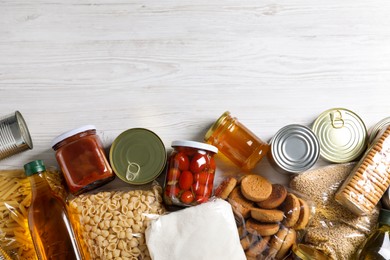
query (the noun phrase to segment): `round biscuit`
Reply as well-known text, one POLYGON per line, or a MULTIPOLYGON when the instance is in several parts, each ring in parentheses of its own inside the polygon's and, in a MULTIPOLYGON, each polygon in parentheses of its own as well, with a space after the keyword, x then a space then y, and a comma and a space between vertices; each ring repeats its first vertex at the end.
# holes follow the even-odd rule
POLYGON ((297 222, 293 227, 296 230, 300 230, 304 229, 307 225, 309 221, 310 217, 310 208, 306 201, 300 198, 298 198, 298 199, 300 203, 300 213, 299 218, 297 222))
POLYGON ((265 178, 259 175, 253 174, 249 174, 251 175, 246 175, 241 181, 241 192, 244 196, 246 198, 254 202, 259 202, 265 200, 271 195, 272 191, 272 184, 265 178))
POLYGON ((251 211, 251 217, 256 220, 261 222, 268 223, 273 223, 282 221, 284 217, 284 212, 279 210, 273 209, 268 209, 252 208, 251 211))
POLYGON ((270 239, 270 236, 265 236, 260 240, 253 244, 245 253, 248 259, 255 258, 257 257, 267 249, 268 243, 270 239))
POLYGON ((286 197, 288 192, 284 185, 278 184, 272 184, 272 190, 271 194, 266 200, 259 202, 255 203, 261 208, 268 209, 273 209, 279 207, 284 201, 286 197))
POLYGON ((290 249, 296 241, 297 235, 295 230, 293 229, 288 229, 288 232, 286 236, 280 249, 276 255, 276 259, 284 259, 290 249))
POLYGON ((279 224, 277 223, 262 223, 257 221, 253 219, 248 219, 245 224, 246 226, 247 231, 250 233, 262 236, 269 236, 273 235, 277 233, 279 229, 279 224))
POLYGON ((267 258, 268 257, 269 257, 273 259, 277 256, 276 255, 281 248, 284 241, 288 233, 289 229, 284 227, 281 227, 278 232, 274 235, 272 237, 269 244, 269 249, 267 258))
POLYGON ((227 178, 223 180, 221 184, 216 188, 214 193, 216 197, 226 200, 237 184, 237 180, 236 179, 231 177, 227 177, 227 178))
POLYGON ((299 218, 300 209, 300 203, 298 199, 294 194, 290 193, 289 192, 284 202, 284 209, 285 219, 283 220, 283 224, 287 227, 291 227, 295 225, 299 218))

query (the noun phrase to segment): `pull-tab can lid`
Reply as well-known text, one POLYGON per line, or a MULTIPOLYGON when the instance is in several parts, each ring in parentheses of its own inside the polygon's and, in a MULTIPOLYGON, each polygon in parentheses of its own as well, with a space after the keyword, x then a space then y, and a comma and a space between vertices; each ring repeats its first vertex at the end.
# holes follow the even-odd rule
POLYGON ((330 162, 339 163, 351 162, 359 158, 366 149, 367 137, 367 130, 365 124, 359 116, 350 110, 343 108, 332 108, 321 113, 315 121, 312 127, 313 131, 316 135, 320 143, 320 155, 326 160, 330 162))

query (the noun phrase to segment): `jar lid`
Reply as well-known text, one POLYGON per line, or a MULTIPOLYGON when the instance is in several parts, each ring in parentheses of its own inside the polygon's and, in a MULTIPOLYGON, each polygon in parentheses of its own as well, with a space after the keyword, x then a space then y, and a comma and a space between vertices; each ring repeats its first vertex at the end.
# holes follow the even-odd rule
POLYGON ((53 139, 52 144, 51 142, 51 147, 53 147, 60 142, 67 138, 82 132, 90 130, 96 130, 96 127, 93 125, 85 125, 78 128, 74 129, 73 129, 69 131, 65 132, 53 139))
POLYGON ((292 173, 299 173, 312 167, 318 159, 320 151, 318 139, 312 131, 306 126, 295 124, 291 124, 282 128, 275 134, 271 140, 271 151, 272 161, 285 172, 292 173))
POLYGON ((368 142, 368 146, 371 146, 376 138, 380 133, 382 129, 390 125, 390 117, 387 117, 378 122, 373 126, 369 129, 368 134, 369 137, 368 142))
POLYGON ((312 129, 316 135, 320 143, 320 155, 326 160, 330 162, 339 163, 351 162, 358 158, 366 149, 367 131, 364 123, 360 117, 350 110, 342 108, 334 108, 325 111, 318 116, 313 125, 312 129))
POLYGON ((302 244, 294 244, 293 248, 292 249, 293 254, 299 259, 304 260, 309 260, 313 259, 320 260, 325 260, 329 258, 325 255, 325 254, 318 250, 308 245, 302 244))
POLYGON ((188 147, 200 149, 210 151, 214 153, 218 153, 218 148, 212 145, 211 145, 204 143, 193 141, 179 140, 175 140, 177 141, 173 141, 171 145, 173 147, 183 146, 184 147, 188 147))
POLYGON ((109 157, 112 168, 118 177, 126 183, 138 185, 145 184, 154 180, 161 174, 165 166, 167 158, 165 147, 161 139, 153 132, 147 129, 141 128, 133 128, 125 131, 118 136, 114 141, 110 149, 109 157))
POLYGON ((230 116, 230 112, 229 111, 225 111, 227 112, 224 112, 210 128, 206 133, 204 139, 205 141, 209 141, 208 140, 216 129, 219 127, 226 118, 226 117, 230 116))

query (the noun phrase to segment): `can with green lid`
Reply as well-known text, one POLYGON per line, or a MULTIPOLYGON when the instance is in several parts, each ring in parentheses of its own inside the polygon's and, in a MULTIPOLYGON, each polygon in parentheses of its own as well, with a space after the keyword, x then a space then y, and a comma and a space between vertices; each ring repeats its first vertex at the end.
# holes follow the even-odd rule
POLYGON ((337 163, 341 163, 350 162, 358 159, 363 154, 366 149, 367 137, 367 129, 362 119, 355 113, 350 110, 343 108, 333 108, 322 112, 314 122, 312 129, 316 135, 320 143, 320 153, 321 157, 330 162, 337 163))
POLYGON ((153 132, 147 129, 141 128, 132 128, 121 133, 114 141, 110 149, 109 159, 112 167, 117 176, 122 180, 130 184, 139 185, 145 184, 150 182, 157 178, 163 171, 166 163, 167 157, 165 147, 161 139, 153 132))

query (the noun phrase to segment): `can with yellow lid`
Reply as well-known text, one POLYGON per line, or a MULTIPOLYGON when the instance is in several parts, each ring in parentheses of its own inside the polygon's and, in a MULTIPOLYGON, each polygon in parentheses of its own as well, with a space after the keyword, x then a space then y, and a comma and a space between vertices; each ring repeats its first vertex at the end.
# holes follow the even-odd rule
POLYGON ((367 132, 366 127, 362 119, 356 114, 350 110, 343 108, 332 108, 321 113, 315 121, 312 127, 313 132, 315 133, 320 143, 320 153, 321 157, 330 162, 337 163, 343 163, 357 160, 363 153, 366 149, 367 137, 367 132))

